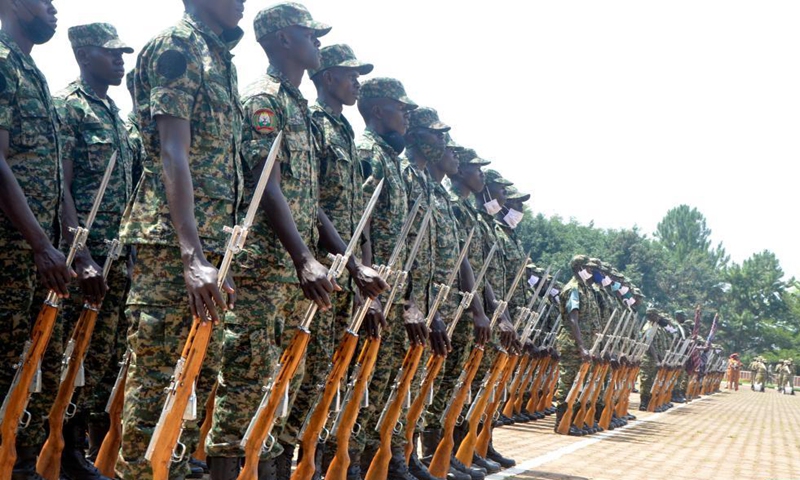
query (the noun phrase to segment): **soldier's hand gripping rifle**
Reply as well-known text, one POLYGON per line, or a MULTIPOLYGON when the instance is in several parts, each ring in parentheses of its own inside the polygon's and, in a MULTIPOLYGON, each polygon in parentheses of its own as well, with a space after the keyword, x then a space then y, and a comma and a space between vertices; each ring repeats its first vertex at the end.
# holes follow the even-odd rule
POLYGON ((556 432, 564 435, 568 434, 573 422, 574 411, 573 409, 578 396, 582 389, 585 378, 592 364, 592 360, 595 356, 598 348, 602 340, 606 335, 614 317, 610 317, 606 324, 602 334, 598 335, 590 352, 589 358, 584 360, 581 365, 574 380, 566 399, 566 410, 557 427, 556 432))
MULTIPOLYGON (((524 328, 519 341, 524 348, 531 332, 539 322, 541 318, 541 312, 537 312, 536 317, 533 317, 533 309, 550 271, 549 266, 540 280, 529 303, 524 307, 520 311, 514 326, 516 331, 524 324, 524 328)), ((518 394, 531 361, 531 352, 526 350, 519 361, 519 366, 509 389, 508 399, 504 408, 503 413, 506 417, 510 417, 518 411, 517 404, 518 394)), ((542 299, 540 306, 541 311, 546 305, 546 300, 542 299)))
MULTIPOLYGON (((328 375, 323 389, 319 394, 302 427, 299 436, 299 443, 303 453, 292 475, 290 480, 309 480, 315 475, 315 454, 318 442, 326 440, 330 433, 324 428, 330 416, 331 406, 340 393, 340 388, 357 346, 359 329, 373 301, 369 297, 353 316, 333 356, 328 375)), ((401 230, 394 250, 388 262, 376 268, 380 277, 387 282, 392 274, 399 278, 404 272, 394 272, 394 266, 398 262, 408 235, 421 205, 422 195, 420 195, 413 205, 401 230)), ((430 209, 423 219, 419 232, 425 232, 431 217, 430 209)), ((419 234, 412 253, 418 250, 423 235, 419 234)))
MULTIPOLYGON (((449 469, 451 453, 454 446, 453 432, 459 416, 469 393, 472 383, 483 357, 483 346, 476 346, 472 350, 466 364, 455 385, 451 399, 442 417, 442 437, 430 463, 429 470, 434 477, 445 478, 449 469)), ((409 428, 406 432, 406 461, 410 458, 411 453, 415 446, 407 440, 413 439, 413 428, 417 423, 427 405, 432 401, 433 393, 433 384, 444 362, 444 357, 432 354, 423 372, 420 391, 408 412, 407 421, 409 428)), ((452 337, 456 325, 463 313, 472 303, 477 293, 483 285, 483 280, 498 248, 495 242, 486 256, 483 264, 471 291, 461 293, 462 297, 461 301, 448 330, 448 337, 452 337)))
MULTIPOLYGON (((310 328, 318 310, 318 303, 311 302, 302 321, 296 329, 289 344, 282 354, 270 383, 263 388, 264 395, 240 443, 245 453, 245 461, 237 480, 256 480, 261 453, 266 449, 276 417, 282 417, 289 413, 288 409, 289 384, 295 374, 300 363, 305 355, 310 338, 310 328)), ((385 180, 381 180, 366 207, 356 227, 344 252, 333 257, 327 276, 330 282, 340 277, 360 241, 361 235, 380 195, 385 180)))
MULTIPOLYGON (((478 441, 478 430, 481 422, 485 417, 488 422, 484 425, 489 427, 493 415, 499 404, 500 399, 497 391, 498 383, 505 370, 509 356, 502 346, 498 346, 497 356, 492 368, 488 371, 486 380, 481 386, 467 414, 466 418, 469 428, 456 453, 456 457, 467 466, 471 466, 476 445, 478 441), (490 403, 494 410, 489 412, 490 403)), ((505 298, 496 305, 490 325, 490 330, 493 329, 504 313, 518 286, 527 266, 531 260, 527 255, 519 268, 505 298)))
MULTIPOLYGON (((37 463, 37 472, 47 480, 59 480, 61 461, 61 454, 64 448, 63 425, 65 418, 73 417, 77 408, 71 401, 76 386, 84 386, 83 373, 83 362, 88 349, 99 312, 100 307, 85 303, 63 354, 61 379, 57 393, 48 415, 49 435, 39 455, 37 463)), ((112 265, 119 257, 123 247, 117 238, 108 242, 108 251, 102 272, 104 280, 106 280, 112 265)))
MULTIPOLYGON (((56 292, 50 290, 34 323, 30 340, 26 341, 19 363, 15 366, 16 373, 0 410, 0 479, 10 478, 16 458, 16 441, 17 429, 27 427, 31 415, 26 410, 31 393, 41 392, 41 363, 55 324, 60 306, 60 300, 56 292)), ((89 233, 96 216, 116 162, 117 153, 115 150, 108 164, 84 227, 69 228, 75 234, 65 264, 70 268, 77 253, 85 248, 89 233)))
POLYGON ((109 417, 109 429, 100 447, 94 465, 106 477, 113 478, 115 474, 115 467, 117 463, 119 451, 121 444, 121 435, 122 431, 121 418, 124 401, 124 396, 125 386, 128 368, 130 363, 131 352, 128 348, 121 363, 121 367, 115 382, 105 409, 109 417))
MULTIPOLYGON (((324 477, 329 480, 346 480, 350 462, 349 451, 350 438, 355 429, 359 432, 361 427, 356 424, 363 400, 366 405, 369 401, 368 386, 371 379, 381 344, 380 327, 378 337, 366 337, 350 376, 341 409, 337 411, 330 433, 336 440, 336 451, 324 477)), ((429 209, 424 218, 413 246, 406 259, 403 269, 395 274, 393 286, 384 304, 383 316, 388 318, 396 297, 405 291, 408 275, 413 265, 432 214, 429 209)), ((406 247, 403 237, 398 239, 389 262, 395 264, 406 247)), ((409 214, 401 231, 407 236, 414 220, 409 214)), ((367 299, 355 315, 364 318, 371 300, 367 299)), ((421 201, 422 195, 417 199, 417 204, 421 201)))
MULTIPOLYGON (((365 476, 365 480, 385 480, 388 474, 389 463, 391 459, 391 440, 401 415, 407 397, 410 393, 410 388, 424 350, 424 345, 411 344, 405 356, 400 370, 397 374, 390 395, 378 420, 376 429, 379 433, 380 445, 376 452, 365 476)), ((438 292, 426 318, 426 326, 429 330, 440 307, 448 298, 456 280, 463 261, 466 259, 475 229, 473 228, 470 232, 451 271, 444 284, 438 285, 438 292)), ((452 336, 452 329, 463 311, 462 305, 459 305, 459 311, 447 331, 448 336, 452 336)), ((415 424, 407 423, 406 436, 411 435, 413 446, 413 434, 415 424)), ((432 353, 431 359, 438 357, 444 359, 432 353)))
MULTIPOLYGON (((145 454, 145 459, 150 462, 155 480, 168 480, 170 462, 181 460, 185 453, 185 446, 179 441, 183 428, 184 420, 194 420, 196 416, 196 383, 211 338, 212 322, 202 320, 195 315, 180 358, 176 364, 170 384, 165 390, 166 400, 145 454)), ((251 203, 243 223, 232 228, 225 226, 224 231, 230 235, 226 247, 226 251, 218 271, 217 282, 218 288, 222 287, 228 275, 234 256, 242 250, 253 221, 282 140, 282 133, 279 133, 265 163, 251 203)))

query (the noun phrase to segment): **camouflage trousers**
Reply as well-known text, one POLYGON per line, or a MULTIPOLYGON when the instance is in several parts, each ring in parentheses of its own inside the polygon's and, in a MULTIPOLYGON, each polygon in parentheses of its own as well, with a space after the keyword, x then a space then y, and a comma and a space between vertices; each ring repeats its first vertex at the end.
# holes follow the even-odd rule
MULTIPOLYGON (((124 480, 152 479, 152 469, 144 456, 163 406, 165 388, 167 388, 192 324, 192 316, 189 309, 180 251, 177 246, 139 245, 137 249, 137 260, 132 273, 132 284, 126 303, 126 316, 130 326, 128 333, 128 345, 132 353, 127 377, 122 422, 122 445, 116 474, 124 480)), ((204 406, 217 378, 223 329, 215 326, 196 387, 197 405, 204 406)), ((185 422, 180 441, 186 445, 188 453, 195 450, 199 440, 199 426, 202 422, 203 409, 199 407, 197 420, 185 422)), ((173 463, 170 470, 170 478, 182 478, 189 473, 188 454, 181 462, 173 463)), ((216 265, 222 259, 218 256, 206 254, 209 262, 216 265)))
MULTIPOLYGON (((442 370, 434 383, 434 390, 433 401, 425 411, 422 418, 426 430, 442 430, 442 417, 453 395, 456 384, 474 343, 474 337, 473 324, 469 315, 461 318, 456 326, 451 339, 452 350, 447 354, 442 370)), ((443 318, 452 318, 452 311, 442 311, 443 318), (446 312, 450 314, 445 316, 446 312)), ((430 349, 427 349, 426 357, 430 355, 430 349)))
POLYGON ((582 361, 579 350, 571 334, 563 327, 557 338, 557 344, 560 352, 559 367, 559 375, 557 389, 555 397, 556 401, 559 405, 564 404, 581 367, 582 361))
MULTIPOLYGON (((128 283, 126 258, 122 257, 112 265, 107 278, 108 290, 102 304, 91 338, 91 342, 84 360, 85 386, 76 388, 73 402, 78 408, 78 412, 88 415, 90 421, 108 426, 108 418, 105 409, 119 371, 119 363, 124 355, 127 324, 123 311, 128 283)), ((73 329, 83 309, 82 295, 76 282, 70 290, 70 299, 64 302, 61 314, 65 325, 64 349, 69 340, 73 329)), ((96 263, 102 267, 107 259, 103 257, 95 257, 96 263)))
POLYGON ((756 370, 754 381, 751 383, 761 384, 763 385, 765 381, 765 374, 766 372, 762 370, 758 370, 757 372, 756 370))
MULTIPOLYGON (((10 242, 0 247, 0 343, 3 347, 0 357, 0 394, 5 398, 13 381, 15 370, 14 365, 18 364, 26 342, 30 340, 31 330, 45 299, 47 292, 39 283, 32 252, 23 242, 10 242)), ((55 397, 60 381, 60 369, 62 354, 63 325, 61 321, 56 321, 42 362, 41 373, 42 384, 41 391, 31 395, 27 409, 31 416, 29 426, 18 431, 16 447, 42 446, 46 438, 45 421, 55 397)))
POLYGON ((688 383, 688 375, 685 369, 681 369, 676 385, 673 392, 683 394, 685 394, 688 383))
POLYGON ((648 352, 643 357, 640 372, 640 393, 642 398, 646 399, 650 398, 652 389, 658 372, 658 367, 657 363, 651 354, 648 352))
MULTIPOLYGON (((403 321, 403 303, 395 303, 386 319, 388 327, 381 332, 381 343, 368 390, 369 406, 361 408, 358 421, 361 427, 358 434, 351 435, 350 451, 362 452, 366 449, 373 451, 379 447, 380 443, 379 435, 376 429, 378 420, 391 392, 391 381, 399 370, 408 348, 407 336, 403 321)), ((405 442, 402 432, 393 435, 392 440, 393 446, 403 446, 405 442)), ((364 342, 362 338, 356 351, 356 355, 361 351, 364 342)))

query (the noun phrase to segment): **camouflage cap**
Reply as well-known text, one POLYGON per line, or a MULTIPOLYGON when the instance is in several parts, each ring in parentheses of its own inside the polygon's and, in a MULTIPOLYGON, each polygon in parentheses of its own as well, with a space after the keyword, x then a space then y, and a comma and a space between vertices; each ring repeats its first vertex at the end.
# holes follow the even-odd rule
POLYGON ((570 263, 572 270, 577 270, 583 268, 588 261, 590 260, 588 256, 584 255, 575 255, 572 259, 570 263))
POLYGON ((531 198, 531 194, 525 194, 521 193, 518 189, 512 186, 507 187, 507 192, 506 196, 508 201, 513 201, 526 202, 531 198))
POLYGON ((362 62, 357 59, 351 47, 345 44, 334 44, 322 48, 320 52, 321 54, 321 63, 320 68, 308 71, 309 77, 313 77, 317 74, 329 68, 336 67, 350 68, 354 69, 361 75, 369 74, 375 67, 371 64, 362 62))
POLYGON ((599 259, 595 258, 591 257, 588 262, 585 263, 585 267, 586 266, 594 268, 602 269, 602 261, 599 259))
POLYGON ((477 154, 474 149, 468 148, 461 148, 456 150, 456 155, 459 161, 460 166, 472 165, 485 166, 491 163, 487 160, 480 158, 477 154))
POLYGON ((418 107, 407 95, 403 85, 400 81, 393 78, 383 77, 375 77, 367 80, 361 85, 359 99, 386 98, 399 101, 414 109, 418 107))
POLYGON ((643 297, 642 291, 637 287, 633 287, 632 292, 633 290, 633 295, 636 296, 643 297))
POLYGON ((292 26, 299 26, 309 28, 315 30, 316 36, 321 37, 328 33, 332 27, 326 24, 320 22, 314 21, 310 13, 306 7, 298 3, 292 2, 282 2, 259 11, 254 20, 254 28, 257 41, 266 35, 274 33, 284 28, 292 26))
POLYGON ((453 150, 457 153, 465 148, 465 147, 454 140, 448 131, 445 135, 446 147, 453 150))
POLYGON ((452 128, 439 119, 438 112, 434 109, 430 107, 419 107, 411 112, 409 115, 409 130, 418 129, 427 129, 439 132, 447 132, 452 128))
POLYGON ((81 47, 91 46, 114 50, 121 50, 126 53, 133 53, 135 50, 120 40, 117 31, 113 25, 106 23, 92 23, 89 24, 73 26, 68 29, 68 37, 73 49, 81 47))
POLYGON ((510 186, 514 183, 506 179, 497 171, 493 169, 487 169, 485 172, 485 184, 496 184, 504 186, 510 186))

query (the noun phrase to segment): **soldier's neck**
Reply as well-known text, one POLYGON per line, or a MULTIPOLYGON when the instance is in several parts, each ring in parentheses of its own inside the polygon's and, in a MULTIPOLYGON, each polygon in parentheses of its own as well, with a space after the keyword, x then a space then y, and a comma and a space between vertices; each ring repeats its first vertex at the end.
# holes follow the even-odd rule
POLYGON ((300 87, 305 70, 305 69, 288 59, 275 56, 275 58, 270 57, 270 65, 282 73, 286 80, 296 88, 300 87))
POLYGON ((109 86, 107 83, 102 82, 95 78, 91 75, 86 73, 82 73, 81 76, 82 80, 89 85, 92 89, 94 94, 98 97, 102 99, 106 99, 109 86))
POLYGON ((441 183, 444 178, 445 174, 436 164, 428 163, 428 171, 433 179, 437 183, 441 183))
POLYGON ((341 115, 343 111, 343 106, 342 102, 337 99, 327 91, 323 89, 319 89, 317 101, 321 104, 326 106, 332 112, 337 115, 341 115))
POLYGON ((27 55, 31 54, 34 45, 24 34, 21 27, 16 23, 8 21, 10 22, 3 22, 2 31, 8 34, 14 41, 22 52, 27 55))
POLYGON ((423 171, 425 170, 428 164, 426 157, 415 147, 410 147, 406 149, 406 154, 411 162, 419 169, 423 171))
POLYGON ((471 192, 466 186, 462 184, 460 180, 457 180, 451 177, 451 188, 454 193, 461 199, 467 199, 471 192))

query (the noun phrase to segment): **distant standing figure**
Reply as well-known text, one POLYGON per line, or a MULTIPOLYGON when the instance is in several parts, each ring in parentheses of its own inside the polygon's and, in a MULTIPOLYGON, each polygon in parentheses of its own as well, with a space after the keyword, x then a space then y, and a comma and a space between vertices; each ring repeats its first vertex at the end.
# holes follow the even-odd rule
POLYGON ((728 361, 728 370, 727 368, 728 382, 727 389, 733 389, 738 392, 739 382, 739 377, 742 365, 742 363, 739 359, 738 353, 732 353, 728 361))

